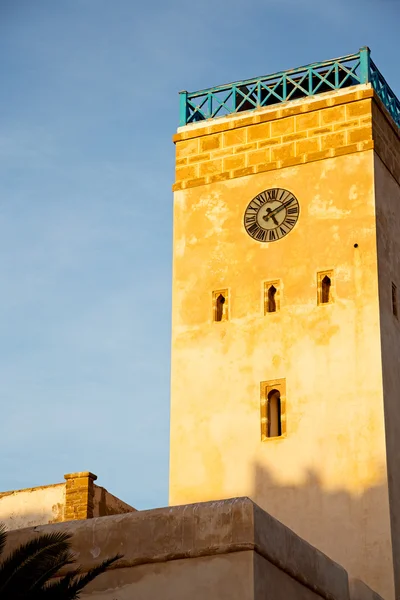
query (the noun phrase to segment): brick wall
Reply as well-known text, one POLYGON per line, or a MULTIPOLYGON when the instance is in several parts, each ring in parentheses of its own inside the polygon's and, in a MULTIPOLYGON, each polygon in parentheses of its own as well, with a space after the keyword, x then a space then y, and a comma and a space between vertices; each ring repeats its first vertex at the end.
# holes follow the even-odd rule
POLYGON ((86 519, 93 518, 94 500, 94 482, 98 477, 90 472, 79 472, 65 475, 66 483, 64 517, 64 521, 86 519))
POLYGON ((108 492, 105 488, 98 486, 94 483, 98 476, 90 472, 78 472, 64 475, 66 481, 65 488, 65 502, 63 520, 65 521, 87 519, 109 515, 122 514, 129 512, 136 512, 136 509, 108 492))
MULTIPOLYGON (((277 109, 267 109, 233 116, 199 125, 189 126, 174 136, 173 140, 176 144, 176 181, 172 189, 179 190, 260 172, 283 168, 308 162, 374 148, 375 134, 383 140, 389 135, 386 130, 390 127, 390 119, 371 87, 359 87, 338 95, 330 94, 322 98, 307 99, 296 103, 289 103, 277 109), (373 117, 377 119, 377 127, 372 128, 373 117)), ((400 172, 399 162, 386 150, 387 143, 379 143, 379 147, 388 154, 387 161, 400 172)), ((394 123, 390 135, 396 136, 394 123)), ((394 148, 393 139, 389 143, 394 148)))

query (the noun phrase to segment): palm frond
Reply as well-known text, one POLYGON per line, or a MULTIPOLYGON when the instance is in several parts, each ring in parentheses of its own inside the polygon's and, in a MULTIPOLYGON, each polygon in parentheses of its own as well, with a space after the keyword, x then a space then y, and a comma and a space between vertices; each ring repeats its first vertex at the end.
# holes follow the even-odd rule
POLYGON ((10 554, 0 565, 0 597, 3 599, 10 591, 15 599, 21 593, 27 592, 34 584, 37 579, 41 577, 42 572, 47 570, 52 562, 69 550, 71 535, 64 532, 57 532, 49 534, 44 534, 21 545, 10 554))
MULTIPOLYGON (((107 559, 84 574, 82 574, 80 567, 70 571, 60 578, 58 574, 62 568, 75 563, 75 556, 71 551, 71 534, 64 532, 57 532, 49 534, 43 534, 19 546, 4 560, 0 564, 0 600, 74 600, 79 597, 80 591, 90 582, 123 556, 119 555, 107 559)), ((4 550, 7 534, 5 527, 0 524, 0 554, 4 550)))
MULTIPOLYGON (((55 558, 49 559, 47 563, 47 567, 44 563, 42 569, 31 588, 31 592, 34 593, 38 590, 42 588, 51 578, 57 576, 57 574, 62 568, 66 566, 71 565, 75 562, 75 555, 68 551, 66 552, 60 553, 60 555, 55 558)), ((78 569, 76 573, 80 572, 78 569)))
POLYGON ((1 555, 4 549, 6 542, 7 536, 7 532, 6 527, 2 522, 0 525, 0 555, 1 555))
POLYGON ((116 555, 113 557, 105 560, 101 563, 83 575, 79 576, 79 570, 67 574, 61 579, 59 581, 53 582, 44 588, 39 600, 58 600, 62 598, 62 600, 74 600, 79 598, 79 593, 85 586, 99 575, 107 570, 111 564, 122 558, 122 555, 116 555))
POLYGON ((81 573, 80 568, 77 569, 69 572, 63 577, 49 583, 40 590, 40 598, 37 600, 65 600, 69 598, 68 594, 70 585, 75 577, 81 573))

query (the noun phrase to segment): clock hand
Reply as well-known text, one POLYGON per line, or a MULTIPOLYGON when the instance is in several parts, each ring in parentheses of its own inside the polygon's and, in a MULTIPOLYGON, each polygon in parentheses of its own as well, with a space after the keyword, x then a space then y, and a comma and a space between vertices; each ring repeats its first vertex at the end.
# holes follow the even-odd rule
MULTIPOLYGON (((293 200, 293 198, 290 199, 290 200, 285 203, 282 204, 273 210, 263 217, 266 221, 270 219, 268 218, 274 218, 275 215, 284 208, 285 208, 290 205, 293 200)), ((274 223, 278 224, 275 219, 274 219, 274 223)))
POLYGON ((290 200, 285 203, 284 203, 280 206, 279 206, 275 209, 274 209, 273 213, 276 214, 284 208, 288 207, 291 203, 292 203, 293 199, 292 197, 290 200))
POLYGON ((265 220, 269 220, 270 216, 271 217, 273 221, 277 226, 279 225, 274 215, 272 210, 269 208, 267 208, 267 215, 264 215, 263 219, 265 220))

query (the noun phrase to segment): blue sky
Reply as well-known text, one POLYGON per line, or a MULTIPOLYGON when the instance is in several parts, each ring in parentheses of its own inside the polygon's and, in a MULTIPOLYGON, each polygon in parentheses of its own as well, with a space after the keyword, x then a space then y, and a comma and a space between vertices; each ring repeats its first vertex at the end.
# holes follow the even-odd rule
POLYGON ((400 3, 396 0, 260 0, 217 2, 108 0, 0 0, 0 394, 2 411, 0 445, 0 491, 59 482, 68 471, 91 470, 99 476, 98 483, 140 509, 168 504, 169 397, 173 152, 171 138, 178 124, 178 91, 200 89, 356 52, 362 45, 370 45, 373 59, 400 97, 399 44, 400 3))

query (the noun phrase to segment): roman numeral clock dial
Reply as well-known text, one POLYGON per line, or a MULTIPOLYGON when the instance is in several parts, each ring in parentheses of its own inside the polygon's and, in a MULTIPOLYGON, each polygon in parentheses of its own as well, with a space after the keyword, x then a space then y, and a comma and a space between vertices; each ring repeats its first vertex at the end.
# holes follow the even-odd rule
POLYGON ((299 212, 299 204, 297 199, 290 191, 280 188, 274 188, 263 191, 251 200, 245 211, 244 218, 244 226, 248 234, 257 241, 262 242, 271 242, 279 240, 288 234, 293 228, 298 220, 299 212))

